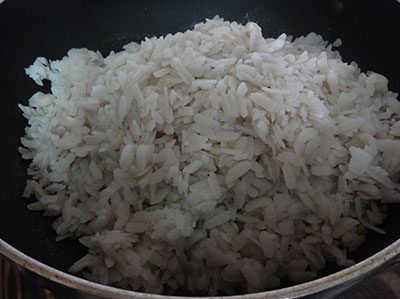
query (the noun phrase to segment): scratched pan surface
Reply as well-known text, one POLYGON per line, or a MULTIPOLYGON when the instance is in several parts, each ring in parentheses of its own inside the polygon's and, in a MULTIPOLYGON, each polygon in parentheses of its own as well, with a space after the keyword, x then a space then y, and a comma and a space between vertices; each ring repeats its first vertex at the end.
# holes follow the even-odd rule
MULTIPOLYGON (((139 41, 146 36, 157 36, 189 29, 195 24, 218 14, 227 20, 242 22, 255 21, 262 27, 264 36, 277 37, 280 33, 285 32, 296 37, 314 30, 332 43, 339 36, 343 42, 340 52, 346 62, 357 61, 363 71, 374 70, 389 78, 391 90, 400 92, 400 33, 400 4, 393 0, 382 0, 342 1, 343 7, 332 5, 332 2, 320 0, 295 1, 283 0, 248 0, 244 1, 232 0, 157 1, 145 0, 136 1, 124 0, 117 1, 99 0, 95 1, 67 0, 8 0, 0 5, 0 100, 2 105, 0 112, 0 238, 24 253, 52 267, 64 271, 76 260, 85 254, 85 249, 75 240, 55 242, 56 235, 51 228, 52 219, 43 217, 38 213, 29 212, 26 208, 28 201, 21 198, 26 176, 27 162, 20 159, 17 149, 26 123, 17 107, 17 103, 26 103, 30 96, 39 89, 24 73, 24 68, 30 65, 38 55, 54 59, 61 58, 70 48, 83 47, 100 51, 106 56, 110 50, 118 50, 129 41, 139 41)), ((388 233, 382 236, 371 231, 362 247, 350 255, 359 262, 389 245, 400 237, 400 205, 391 205, 383 227, 388 233)), ((339 269, 330 265, 320 275, 327 275, 339 269)), ((46 91, 50 87, 46 86, 41 90, 46 91)))

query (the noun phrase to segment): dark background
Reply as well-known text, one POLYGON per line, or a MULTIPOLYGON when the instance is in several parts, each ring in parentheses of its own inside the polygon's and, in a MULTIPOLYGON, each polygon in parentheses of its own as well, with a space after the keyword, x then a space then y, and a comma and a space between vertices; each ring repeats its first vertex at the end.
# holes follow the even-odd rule
MULTIPOLYGON (((110 50, 118 50, 129 41, 140 41, 146 36, 157 36, 191 29, 193 25, 217 14, 230 21, 246 22, 255 20, 262 28, 265 37, 277 37, 283 32, 297 37, 315 31, 332 43, 336 38, 342 38, 343 44, 339 49, 346 62, 357 61, 363 71, 374 70, 388 77, 390 89, 398 92, 400 88, 400 50, 400 4, 393 0, 345 0, 341 1, 309 0, 278 0, 274 1, 262 0, 223 0, 167 1, 99 0, 95 1, 77 0, 6 0, 0 7, 0 100, 2 104, 0 122, 0 238, 25 253, 51 266, 64 271, 86 251, 75 239, 55 243, 55 235, 50 226, 53 219, 41 217, 40 213, 29 212, 26 208, 27 201, 21 198, 26 178, 25 172, 28 164, 20 159, 17 149, 26 123, 17 107, 17 103, 25 103, 35 91, 49 89, 37 87, 25 74, 24 70, 39 56, 55 59, 62 58, 70 48, 83 47, 100 51, 106 56, 110 50)), ((383 227, 388 232, 385 236, 369 232, 366 243, 351 256, 359 261, 371 255, 400 237, 399 205, 391 205, 389 209, 389 215, 383 227)), ((321 276, 337 270, 331 266, 321 276)))

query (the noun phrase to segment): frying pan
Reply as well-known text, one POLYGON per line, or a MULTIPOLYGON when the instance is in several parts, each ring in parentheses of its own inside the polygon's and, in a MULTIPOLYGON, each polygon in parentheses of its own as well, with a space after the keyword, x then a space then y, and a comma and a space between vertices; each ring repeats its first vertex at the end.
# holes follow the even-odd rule
MULTIPOLYGON (((78 0, 8 0, 0 5, 0 100, 3 106, 0 119, 0 239, 0 251, 19 264, 56 282, 74 288, 83 288, 80 284, 74 285, 72 277, 65 274, 67 282, 54 276, 63 274, 73 262, 85 254, 86 250, 76 239, 55 242, 56 235, 50 226, 54 218, 45 218, 38 212, 30 212, 25 208, 29 200, 24 200, 21 196, 26 179, 27 162, 21 159, 17 150, 26 123, 17 107, 17 103, 26 104, 30 96, 39 89, 24 73, 24 68, 28 66, 39 56, 58 60, 71 48, 83 47, 101 51, 104 56, 111 50, 118 50, 129 41, 140 41, 146 36, 158 36, 190 29, 197 23, 218 14, 227 20, 245 23, 249 21, 257 22, 262 29, 264 37, 277 37, 282 31, 295 37, 315 31, 332 43, 338 37, 344 42, 339 51, 346 62, 355 60, 363 71, 373 70, 389 78, 389 90, 400 92, 400 57, 399 53, 400 37, 400 4, 394 0, 344 0, 340 1, 310 0, 297 1, 281 0, 173 0, 169 1, 153 0, 86 1, 78 0)), ((349 255, 359 263, 380 251, 370 269, 379 269, 388 257, 393 262, 400 246, 398 240, 400 236, 400 209, 399 205, 393 204, 388 207, 387 217, 382 227, 387 233, 382 235, 370 231, 362 247, 349 255)), ((327 277, 319 283, 326 283, 338 276, 326 276, 342 269, 330 266, 319 274, 327 277)), ((46 85, 41 90, 48 93, 50 87, 46 85)), ((100 290, 99 285, 91 284, 94 288, 100 290)), ((103 293, 91 290, 98 296, 103 293)))

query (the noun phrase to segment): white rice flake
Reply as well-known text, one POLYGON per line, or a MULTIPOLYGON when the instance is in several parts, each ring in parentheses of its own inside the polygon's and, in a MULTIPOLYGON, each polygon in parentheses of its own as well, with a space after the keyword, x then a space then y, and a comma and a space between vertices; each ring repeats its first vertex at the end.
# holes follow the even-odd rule
POLYGON ((373 157, 366 152, 365 150, 358 148, 354 147, 350 147, 350 149, 349 149, 351 157, 348 168, 348 172, 345 174, 345 178, 352 179, 356 178, 365 173, 369 167, 371 162, 372 162, 373 157))
POLYGON ((244 161, 240 162, 231 168, 229 170, 225 179, 226 184, 231 187, 236 180, 238 179, 251 169, 252 165, 251 161, 244 161))
POLYGON ((295 188, 297 183, 297 179, 295 175, 293 167, 289 164, 287 163, 283 163, 282 168, 283 176, 286 184, 289 189, 293 189, 295 188))
POLYGON ((276 38, 263 38, 260 27, 254 23, 243 25, 216 17, 184 32, 160 37, 145 38, 141 43, 131 43, 104 58, 99 52, 72 48, 62 60, 49 60, 40 56, 25 72, 40 86, 45 79, 51 81, 51 93, 36 92, 26 106, 18 105, 28 123, 19 151, 24 159, 30 160, 29 177, 23 196, 37 198, 28 208, 57 218, 53 225, 59 240, 77 236, 89 252, 69 269, 94 281, 147 293, 173 293, 178 290, 188 293, 205 295, 230 294, 235 290, 243 294, 279 287, 281 279, 299 282, 314 279, 329 260, 343 267, 353 264, 346 254, 360 247, 368 230, 384 233, 380 226, 390 203, 400 202, 400 104, 395 93, 388 91, 388 79, 374 72, 362 73, 356 65, 343 62, 338 52, 331 49, 341 45, 340 39, 330 45, 315 33, 294 39, 283 34, 276 38))

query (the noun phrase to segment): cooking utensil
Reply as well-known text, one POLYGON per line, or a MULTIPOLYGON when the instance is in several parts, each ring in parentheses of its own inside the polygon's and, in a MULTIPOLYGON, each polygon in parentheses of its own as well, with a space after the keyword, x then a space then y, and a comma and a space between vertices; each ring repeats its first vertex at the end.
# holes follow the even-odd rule
MULTIPOLYGON (((71 48, 85 47, 101 51, 106 56, 110 50, 118 50, 129 41, 140 41, 146 36, 157 36, 189 29, 195 24, 218 14, 228 20, 244 23, 255 21, 262 27, 264 36, 276 37, 285 32, 296 37, 314 31, 332 43, 338 36, 343 42, 340 51, 345 61, 357 61, 364 72, 370 70, 384 74, 389 80, 390 90, 400 91, 400 58, 397 47, 400 43, 400 36, 397 32, 400 27, 400 5, 392 0, 323 1, 319 0, 298 1, 282 0, 196 0, 192 1, 176 0, 167 1, 155 0, 121 1, 41 0, 12 0, 0 4, 0 98, 3 105, 3 113, 0 119, 0 163, 1 167, 0 202, 0 252, 22 267, 51 281, 56 285, 80 290, 85 293, 101 295, 112 295, 137 296, 137 293, 122 291, 92 283, 64 274, 72 263, 87 252, 76 239, 55 242, 56 235, 50 226, 54 218, 46 218, 37 212, 31 212, 26 209, 27 201, 21 198, 26 179, 27 161, 22 160, 17 150, 26 122, 16 103, 26 103, 30 96, 39 89, 24 73, 24 68, 30 65, 38 55, 58 60, 71 48)), ((382 226, 387 232, 384 236, 373 232, 368 233, 366 242, 350 256, 357 262, 363 262, 341 272, 338 267, 331 266, 321 272, 322 280, 262 294, 270 296, 295 296, 313 293, 334 287, 352 285, 353 281, 396 262, 399 251, 399 218, 400 206, 394 204, 389 206, 387 218, 382 226), (366 259, 377 253, 374 258, 366 259)), ((49 86, 45 85, 41 90, 49 92, 49 86)))

